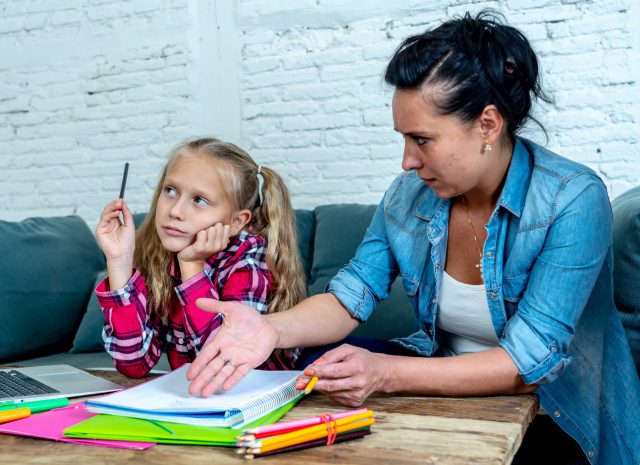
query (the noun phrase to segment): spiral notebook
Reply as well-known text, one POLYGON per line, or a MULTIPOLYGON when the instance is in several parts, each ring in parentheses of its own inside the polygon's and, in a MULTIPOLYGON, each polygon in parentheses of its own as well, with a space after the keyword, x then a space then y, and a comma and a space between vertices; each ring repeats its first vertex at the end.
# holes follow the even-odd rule
POLYGON ((295 390, 296 379, 302 371, 278 371, 252 370, 238 384, 228 391, 205 398, 189 395, 188 390, 189 382, 185 376, 190 364, 186 364, 174 371, 137 386, 112 394, 86 401, 87 409, 91 412, 152 420, 203 426, 240 427, 269 413, 303 395, 304 391, 295 390))

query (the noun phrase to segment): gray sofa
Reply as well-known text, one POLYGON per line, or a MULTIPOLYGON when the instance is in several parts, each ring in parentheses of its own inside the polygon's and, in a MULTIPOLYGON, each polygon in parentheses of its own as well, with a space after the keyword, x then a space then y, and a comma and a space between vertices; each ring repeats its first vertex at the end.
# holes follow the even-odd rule
MULTIPOLYGON (((32 218, 19 222, 0 221, 0 258, 0 363, 28 365, 65 363, 82 368, 112 367, 112 361, 103 349, 101 336, 103 317, 93 290, 104 275, 104 258, 90 230, 82 219, 76 216, 46 218, 32 218)), ((321 293, 327 282, 353 255, 362 238, 375 209, 374 205, 353 205, 323 205, 313 210, 296 210, 299 248, 303 259, 310 294, 321 293)), ((354 334, 389 338, 409 334, 415 330, 413 311, 398 280, 393 286, 391 296, 368 322, 360 326, 354 334)), ((169 369, 164 357, 156 368, 169 369)), ((145 214, 136 214, 133 219, 139 225, 145 214)))
MULTIPOLYGON (((102 314, 93 291, 104 267, 104 259, 90 230, 79 217, 33 218, 18 222, 0 222, 0 363, 25 365, 66 363, 82 368, 112 367, 112 362, 101 346, 102 314)), ((300 249, 308 279, 309 294, 321 293, 327 282, 353 255, 366 230, 375 209, 373 205, 323 205, 312 210, 296 210, 300 249)), ((640 223, 640 187, 631 190, 613 201, 616 302, 629 339, 636 364, 640 371, 640 223)), ((413 311, 403 291, 401 280, 394 282, 389 299, 381 303, 371 319, 356 330, 355 335, 388 338, 410 334, 416 327, 413 311)), ((156 368, 169 369, 164 358, 156 368)), ((138 225, 144 215, 135 215, 138 225)))

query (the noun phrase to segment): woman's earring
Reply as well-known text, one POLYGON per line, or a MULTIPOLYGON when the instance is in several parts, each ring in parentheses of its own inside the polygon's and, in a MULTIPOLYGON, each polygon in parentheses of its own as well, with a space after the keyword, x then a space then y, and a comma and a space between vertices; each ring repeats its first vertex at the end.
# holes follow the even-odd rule
POLYGON ((485 144, 483 148, 483 152, 488 152, 492 150, 492 148, 491 143, 490 145, 488 141, 489 140, 485 141, 485 144))

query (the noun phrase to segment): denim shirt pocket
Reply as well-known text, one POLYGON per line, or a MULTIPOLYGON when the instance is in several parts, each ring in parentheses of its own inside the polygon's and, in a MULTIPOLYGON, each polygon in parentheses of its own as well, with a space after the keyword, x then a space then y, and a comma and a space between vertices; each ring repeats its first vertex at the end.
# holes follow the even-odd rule
POLYGON ((508 320, 516 313, 519 303, 523 296, 527 286, 530 274, 530 272, 528 271, 512 277, 503 276, 503 288, 502 286, 503 296, 508 320))

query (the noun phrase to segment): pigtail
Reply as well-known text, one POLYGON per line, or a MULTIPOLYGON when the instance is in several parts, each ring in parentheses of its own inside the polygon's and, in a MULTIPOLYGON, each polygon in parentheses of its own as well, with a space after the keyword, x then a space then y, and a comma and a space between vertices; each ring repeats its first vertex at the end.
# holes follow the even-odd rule
POLYGON ((274 171, 265 167, 259 167, 260 172, 256 174, 257 179, 263 178, 263 183, 258 182, 254 197, 256 206, 253 211, 252 224, 253 232, 266 238, 267 246, 267 264, 273 278, 275 290, 269 304, 269 313, 285 310, 295 305, 306 297, 305 275, 302 264, 297 243, 297 238, 294 215, 288 190, 282 178, 274 171), (258 190, 262 187, 262 197, 258 190))

